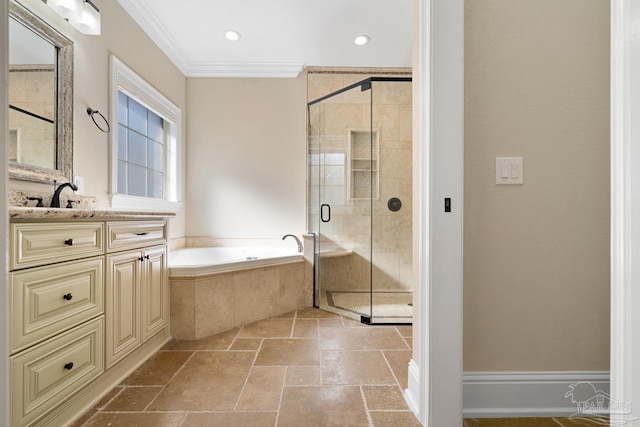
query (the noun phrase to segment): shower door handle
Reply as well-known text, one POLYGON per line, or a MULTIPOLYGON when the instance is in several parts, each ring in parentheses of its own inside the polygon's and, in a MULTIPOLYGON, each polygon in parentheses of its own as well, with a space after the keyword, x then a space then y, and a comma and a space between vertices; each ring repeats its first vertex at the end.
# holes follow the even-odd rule
POLYGON ((320 217, 322 222, 326 223, 330 221, 331 219, 331 208, 329 204, 322 204, 321 206, 320 213, 320 217), (325 212, 327 213, 326 218, 325 217, 325 212), (326 207, 326 212, 325 210, 326 207))

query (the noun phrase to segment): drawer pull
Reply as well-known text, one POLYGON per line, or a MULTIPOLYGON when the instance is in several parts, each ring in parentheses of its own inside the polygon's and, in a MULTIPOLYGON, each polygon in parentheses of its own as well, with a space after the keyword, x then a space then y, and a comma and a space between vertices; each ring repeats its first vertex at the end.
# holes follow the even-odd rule
POLYGON ((69 371, 72 370, 74 365, 73 362, 69 362, 64 365, 64 369, 69 371))
POLYGON ((69 246, 72 246, 73 244, 73 239, 68 239, 64 241, 65 244, 69 246))
POLYGON ((144 236, 150 233, 148 232, 138 232, 140 233, 135 233, 135 235, 140 236, 144 236))
POLYGON ((63 299, 67 300, 68 301, 72 300, 73 297, 71 293, 70 293, 63 295, 63 299))

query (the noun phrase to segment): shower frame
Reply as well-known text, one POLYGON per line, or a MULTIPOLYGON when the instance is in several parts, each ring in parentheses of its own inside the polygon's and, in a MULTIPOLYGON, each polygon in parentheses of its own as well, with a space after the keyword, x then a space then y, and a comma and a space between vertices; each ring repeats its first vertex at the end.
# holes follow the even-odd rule
MULTIPOLYGON (((328 292, 322 287, 325 274, 322 270, 324 263, 328 263, 327 258, 323 259, 327 252, 323 247, 327 242, 323 243, 322 225, 331 222, 331 203, 323 203, 321 182, 329 176, 321 176, 320 170, 332 167, 327 161, 329 155, 340 157, 334 166, 338 168, 342 167, 344 205, 337 204, 336 209, 354 208, 352 203, 357 203, 369 211, 368 235, 369 239, 368 254, 357 253, 368 263, 367 271, 363 271, 363 280, 368 296, 368 313, 360 313, 359 320, 366 324, 405 324, 413 322, 404 318, 394 319, 394 316, 377 316, 374 301, 374 202, 379 203, 383 196, 378 189, 382 178, 380 169, 381 159, 379 138, 382 129, 374 128, 374 110, 377 106, 373 102, 374 88, 379 84, 392 83, 409 83, 409 95, 412 81, 411 77, 369 77, 314 100, 308 103, 308 229, 314 240, 313 306, 317 308, 324 308, 322 292, 328 292), (369 93, 368 109, 363 116, 368 112, 368 126, 351 125, 341 136, 346 142, 342 153, 324 153, 321 141, 323 133, 313 134, 312 109, 341 95, 348 96, 350 91, 358 91, 369 93), (370 154, 367 159, 357 159, 352 156, 354 140, 368 134, 370 154), (315 195, 313 187, 318 186, 316 213, 313 208, 315 195), (368 185, 368 197, 362 197, 362 191, 368 185), (360 173, 359 178, 355 178, 355 173, 360 173), (361 170, 355 168, 356 161, 361 170), (319 140, 312 141, 316 135, 319 140), (358 197, 353 197, 359 190, 358 197), (378 317, 385 320, 378 321, 378 317), (353 182, 358 179, 358 183, 353 182)), ((332 256, 349 256, 357 251, 343 248, 340 242, 329 242, 337 247, 332 256)), ((411 300, 410 288, 395 293, 408 293, 407 299, 411 300)), ((392 211, 391 204, 392 199, 399 200, 396 196, 389 200, 389 210, 392 211)), ((411 241, 410 231, 408 237, 409 245, 411 241)), ((400 209, 397 204, 393 207, 400 209)), ((411 162, 409 158, 409 170, 411 162)))

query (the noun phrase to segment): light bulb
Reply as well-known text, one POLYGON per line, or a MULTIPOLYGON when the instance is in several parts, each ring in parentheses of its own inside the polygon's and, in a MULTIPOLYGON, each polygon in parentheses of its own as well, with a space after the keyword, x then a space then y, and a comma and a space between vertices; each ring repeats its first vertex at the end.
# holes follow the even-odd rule
POLYGON ((230 41, 238 41, 240 38, 240 33, 234 30, 225 30, 224 35, 225 38, 230 41))
POLYGON ((364 35, 359 35, 355 37, 353 41, 355 45, 361 46, 365 45, 370 42, 370 37, 366 35, 362 34, 364 35))

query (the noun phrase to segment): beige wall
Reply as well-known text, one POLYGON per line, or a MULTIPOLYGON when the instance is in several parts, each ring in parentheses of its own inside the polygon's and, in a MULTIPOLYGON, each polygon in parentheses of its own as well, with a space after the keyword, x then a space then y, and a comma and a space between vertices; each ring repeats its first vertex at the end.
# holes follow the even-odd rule
MULTIPOLYGON (((116 1, 103 1, 99 4, 102 21, 102 34, 98 36, 89 36, 81 34, 51 10, 40 0, 21 0, 22 4, 47 22, 74 42, 74 175, 84 176, 85 182, 85 194, 98 197, 98 207, 102 209, 109 208, 109 136, 97 129, 85 111, 88 106, 105 113, 109 112, 109 55, 114 54, 127 65, 174 103, 183 111, 183 135, 186 135, 184 120, 186 113, 186 81, 185 77, 125 12, 116 1)), ((16 181, 12 181, 9 189, 18 190, 46 192, 51 190, 52 186, 16 181)), ((177 218, 171 221, 171 237, 184 236, 184 205, 177 218)), ((112 119, 112 129, 116 125, 112 119)))
POLYGON ((187 83, 189 144, 187 151, 187 197, 189 201, 186 230, 187 236, 203 236, 219 238, 262 239, 278 242, 283 235, 289 233, 300 235, 305 232, 306 164, 306 101, 305 86, 306 76, 303 72, 297 79, 225 78, 188 78, 187 83))
POLYGON ((465 162, 464 369, 468 371, 553 370, 609 370, 609 2, 601 0, 472 0, 465 3, 465 162), (524 185, 496 186, 494 162, 497 156, 524 156, 524 185))

